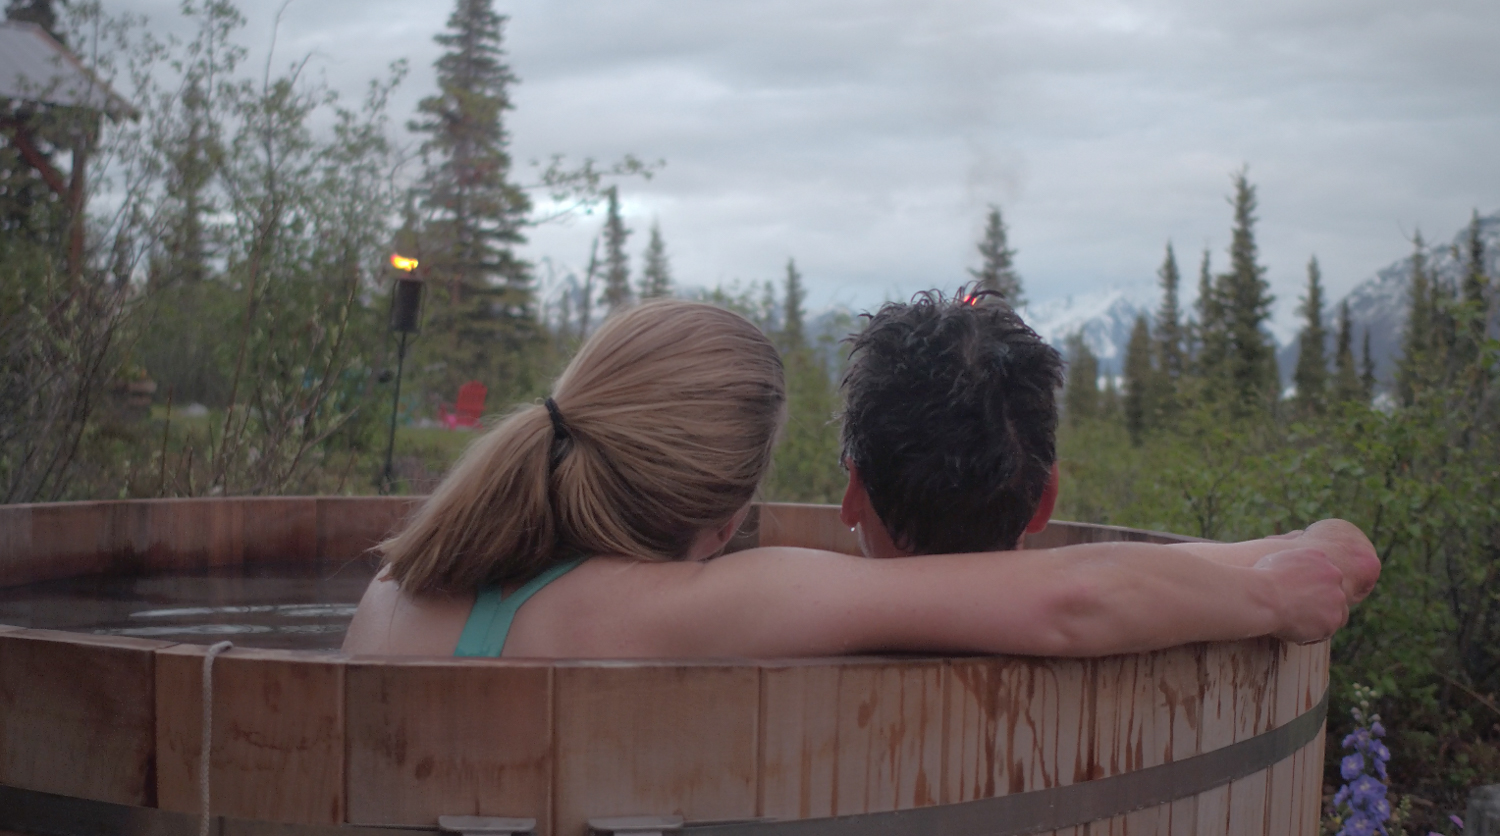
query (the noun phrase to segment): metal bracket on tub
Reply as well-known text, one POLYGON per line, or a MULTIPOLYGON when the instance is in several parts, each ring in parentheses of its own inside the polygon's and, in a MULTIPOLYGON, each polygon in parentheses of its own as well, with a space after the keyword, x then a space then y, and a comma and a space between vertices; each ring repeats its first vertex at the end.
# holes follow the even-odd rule
POLYGON ((635 834, 635 836, 660 836, 664 833, 682 831, 685 820, 680 816, 641 816, 594 818, 588 820, 589 832, 603 836, 616 836, 616 834, 635 834))
POLYGON ((467 836, 521 836, 534 833, 536 825, 536 818, 513 818, 447 815, 438 817, 439 831, 467 836))

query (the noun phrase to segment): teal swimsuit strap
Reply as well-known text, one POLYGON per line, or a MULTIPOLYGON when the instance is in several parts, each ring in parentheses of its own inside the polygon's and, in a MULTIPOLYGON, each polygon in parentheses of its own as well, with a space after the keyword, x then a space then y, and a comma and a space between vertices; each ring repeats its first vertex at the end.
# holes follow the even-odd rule
POLYGON ((554 565, 536 576, 503 600, 501 586, 492 586, 481 589, 478 593, 454 653, 455 657, 501 657, 514 615, 529 598, 548 584, 580 565, 585 560, 581 558, 554 565))

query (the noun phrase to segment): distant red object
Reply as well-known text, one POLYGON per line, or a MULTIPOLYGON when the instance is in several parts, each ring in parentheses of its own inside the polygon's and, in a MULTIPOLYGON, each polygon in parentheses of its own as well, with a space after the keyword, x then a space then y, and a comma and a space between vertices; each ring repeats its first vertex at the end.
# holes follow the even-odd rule
POLYGON ((448 429, 467 428, 479 427, 487 395, 487 388, 479 381, 471 381, 464 384, 459 388, 455 405, 450 412, 446 403, 439 406, 439 418, 448 429))

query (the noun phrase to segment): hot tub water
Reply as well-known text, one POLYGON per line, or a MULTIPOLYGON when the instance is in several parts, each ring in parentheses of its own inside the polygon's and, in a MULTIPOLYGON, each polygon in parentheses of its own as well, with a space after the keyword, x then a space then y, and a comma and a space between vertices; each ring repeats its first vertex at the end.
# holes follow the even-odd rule
POLYGON ((88 633, 200 643, 227 639, 239 646, 307 650, 339 649, 359 600, 376 569, 373 561, 363 559, 346 562, 290 563, 125 576, 87 576, 0 589, 0 624, 88 633))

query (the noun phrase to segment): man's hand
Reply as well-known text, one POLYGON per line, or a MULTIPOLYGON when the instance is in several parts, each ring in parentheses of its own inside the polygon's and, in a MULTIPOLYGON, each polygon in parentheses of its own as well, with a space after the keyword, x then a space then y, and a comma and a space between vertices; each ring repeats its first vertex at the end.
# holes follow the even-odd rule
POLYGON ((1372 590, 1380 575, 1381 563, 1371 542, 1357 526, 1341 519, 1330 519, 1316 522, 1292 539, 1295 546, 1321 551, 1331 563, 1339 569, 1342 575, 1342 586, 1347 603, 1350 607, 1363 600, 1372 590))
POLYGON ((1265 556, 1253 568, 1269 573, 1278 627, 1272 634, 1285 641, 1302 644, 1320 641, 1328 638, 1347 622, 1349 609, 1345 588, 1346 574, 1320 549, 1296 548, 1265 556))

